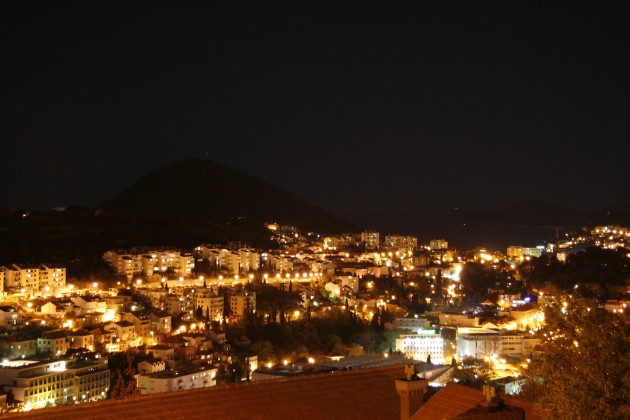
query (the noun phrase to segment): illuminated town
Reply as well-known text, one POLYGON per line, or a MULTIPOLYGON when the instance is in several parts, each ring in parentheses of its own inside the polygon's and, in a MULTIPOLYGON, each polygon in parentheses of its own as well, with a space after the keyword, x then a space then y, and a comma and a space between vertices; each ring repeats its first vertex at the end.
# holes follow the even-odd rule
POLYGON ((4 1, 0 15, 2 140, 0 174, 0 419, 87 420, 134 419, 368 420, 499 419, 539 420, 630 419, 630 195, 627 153, 622 151, 630 136, 630 2, 286 2, 131 2, 4 1))
MULTIPOLYGON (((561 263, 589 246, 613 252, 626 246, 630 233, 626 228, 601 226, 537 247, 509 246, 504 253, 484 249, 462 250, 450 248, 446 239, 421 240, 415 237, 367 232, 323 237, 315 233, 302 234, 296 227, 268 223, 267 229, 277 248, 268 252, 231 242, 227 247, 203 244, 189 250, 162 248, 107 251, 102 257, 112 269, 112 279, 70 284, 65 268, 57 264, 11 264, 0 267, 2 294, 0 347, 3 359, 0 374, 7 409, 21 411, 114 398, 121 381, 140 395, 217 386, 222 383, 256 381, 346 368, 362 364, 371 367, 414 360, 430 372, 432 387, 463 380, 457 370, 485 371, 485 379, 499 382, 507 395, 519 393, 528 364, 544 356, 540 328, 545 325, 544 305, 559 299, 558 290, 529 286, 524 273, 531 262, 545 257, 561 263), (335 338, 333 345, 310 347, 304 341, 289 351, 278 342, 256 341, 235 334, 254 322, 287 325, 342 315, 380 335, 378 340, 365 341, 361 334, 335 338), (466 274, 474 267, 498 280, 483 290, 467 284, 466 274), (132 373, 124 375, 111 360, 121 360, 132 373)), ((599 301, 601 309, 624 315, 628 300, 599 301)), ((629 290, 617 290, 624 297, 629 290)), ((593 286, 576 284, 573 288, 593 286)))

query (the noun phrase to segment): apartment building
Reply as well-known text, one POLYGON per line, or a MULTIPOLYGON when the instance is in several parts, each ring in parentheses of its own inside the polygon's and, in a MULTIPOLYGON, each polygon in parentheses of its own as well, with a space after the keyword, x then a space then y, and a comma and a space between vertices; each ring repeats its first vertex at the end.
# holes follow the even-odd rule
POLYGON ((125 275, 129 281, 135 276, 139 276, 146 279, 150 279, 161 276, 170 271, 175 276, 189 277, 192 273, 194 266, 194 258, 192 254, 184 253, 177 250, 169 249, 150 250, 148 249, 135 249, 129 252, 120 250, 110 250, 103 254, 103 259, 110 264, 117 274, 125 275))
POLYGON ((209 289, 201 289, 199 290, 195 290, 193 295, 195 312, 200 307, 204 317, 208 314, 210 320, 214 320, 219 321, 223 319, 225 301, 223 296, 216 294, 209 289))
POLYGON ((229 305, 229 312, 231 317, 237 317, 241 318, 245 316, 248 312, 256 312, 256 296, 255 292, 247 291, 240 291, 238 292, 230 292, 227 296, 227 301, 229 305))
POLYGON ((380 236, 379 232, 373 231, 365 231, 361 233, 361 242, 365 244, 366 248, 373 249, 378 247, 380 243, 380 236))
POLYGON ((387 249, 396 250, 406 252, 413 251, 417 248, 418 238, 413 236, 393 235, 386 235, 383 246, 387 249))
POLYGON ((12 293, 26 293, 33 294, 40 291, 54 291, 56 288, 65 286, 66 282, 66 268, 62 266, 54 264, 41 264, 37 265, 29 264, 12 264, 0 267, 0 292, 5 291, 12 293))
POLYGON ((0 384, 4 385, 5 391, 10 391, 14 397, 25 410, 33 408, 43 408, 47 406, 105 399, 110 383, 110 373, 106 360, 95 361, 69 362, 65 360, 47 361, 20 360, 16 361, 3 361, 0 371, 0 384))

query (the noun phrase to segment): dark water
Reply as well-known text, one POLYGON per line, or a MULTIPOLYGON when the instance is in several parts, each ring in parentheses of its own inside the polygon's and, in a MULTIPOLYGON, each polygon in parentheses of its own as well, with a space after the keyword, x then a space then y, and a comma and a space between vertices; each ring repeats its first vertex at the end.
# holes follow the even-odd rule
POLYGON ((566 232, 575 230, 575 227, 563 226, 525 226, 479 225, 467 225, 454 220, 449 220, 445 218, 421 216, 387 215, 345 215, 346 218, 360 227, 381 232, 381 239, 387 234, 404 234, 417 236, 419 243, 427 243, 432 239, 444 239, 448 241, 450 247, 468 249, 478 247, 505 252, 507 246, 514 245, 532 247, 555 241, 557 235, 563 236, 566 232))

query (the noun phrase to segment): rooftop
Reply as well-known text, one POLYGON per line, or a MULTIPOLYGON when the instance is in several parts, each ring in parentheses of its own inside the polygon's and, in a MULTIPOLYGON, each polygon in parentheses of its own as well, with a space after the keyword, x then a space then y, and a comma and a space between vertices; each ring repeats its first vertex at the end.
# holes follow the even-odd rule
POLYGON ((22 413, 10 413, 3 416, 8 419, 26 417, 30 419, 63 420, 70 418, 89 418, 93 420, 127 419, 184 418, 204 418, 211 412, 213 417, 225 419, 288 419, 307 418, 382 419, 400 419, 400 401, 393 381, 401 375, 401 365, 383 368, 352 370, 270 380, 152 395, 139 396, 123 400, 111 400, 86 404, 68 405, 22 413))
POLYGON ((542 420, 542 415, 535 407, 532 403, 506 397, 502 397, 505 405, 505 409, 494 413, 483 413, 478 404, 486 400, 482 391, 453 383, 449 383, 427 401, 411 418, 413 420, 430 419, 479 418, 494 418, 501 419, 522 418, 522 415, 518 418, 519 409, 524 410, 527 420, 542 420))

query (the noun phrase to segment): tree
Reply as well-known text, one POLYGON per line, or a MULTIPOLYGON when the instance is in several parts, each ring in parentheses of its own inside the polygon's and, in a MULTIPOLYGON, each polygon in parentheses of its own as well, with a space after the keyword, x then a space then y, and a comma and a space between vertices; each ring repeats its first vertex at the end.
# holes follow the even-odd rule
POLYGON ((135 370, 133 366, 133 359, 131 353, 127 351, 124 363, 125 365, 124 370, 118 369, 116 371, 112 377, 113 384, 110 396, 112 399, 116 398, 120 399, 137 395, 138 391, 137 388, 137 384, 135 376, 135 370))
POLYGON ((456 362, 452 372, 452 377, 454 381, 463 385, 480 389, 485 384, 489 382, 492 374, 492 370, 488 362, 470 357, 466 357, 461 362, 459 367, 456 362))
POLYGON ((579 419, 596 418, 630 418, 630 360, 627 356, 627 352, 630 347, 630 324, 627 315, 608 312, 575 295, 559 295, 558 301, 544 306, 545 320, 546 324, 541 330, 544 355, 541 360, 533 362, 528 370, 527 374, 530 379, 524 387, 524 396, 537 402, 547 417, 579 419))

